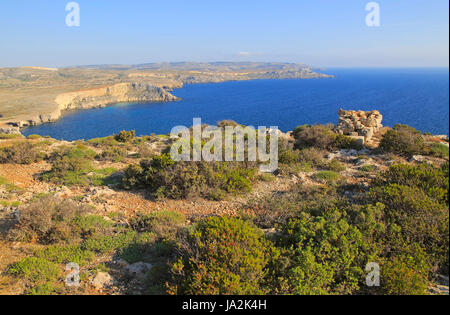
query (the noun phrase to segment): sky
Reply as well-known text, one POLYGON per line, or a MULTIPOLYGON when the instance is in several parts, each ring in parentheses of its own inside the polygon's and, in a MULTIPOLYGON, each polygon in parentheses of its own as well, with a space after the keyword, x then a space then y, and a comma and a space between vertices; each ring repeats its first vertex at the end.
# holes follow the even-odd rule
POLYGON ((59 67, 77 65, 110 64, 131 64, 186 61, 200 62, 221 61, 258 61, 306 63, 315 67, 449 67, 449 0, 378 0, 380 11, 380 25, 373 27, 366 26, 366 6, 369 0, 149 0, 76 0, 80 8, 80 27, 70 27, 66 25, 66 17, 70 12, 66 11, 67 0, 1 0, 0 5, 0 67, 27 66, 59 67))

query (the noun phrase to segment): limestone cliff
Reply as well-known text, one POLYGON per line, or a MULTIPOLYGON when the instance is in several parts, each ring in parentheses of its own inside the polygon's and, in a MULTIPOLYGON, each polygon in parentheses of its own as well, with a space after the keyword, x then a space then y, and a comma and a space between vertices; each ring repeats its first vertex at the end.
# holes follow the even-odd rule
POLYGON ((65 110, 86 109, 100 107, 104 107, 115 103, 128 102, 168 102, 178 100, 178 98, 171 94, 165 89, 160 87, 154 86, 144 82, 130 82, 126 83, 121 83, 110 86, 99 88, 81 91, 66 93, 57 96, 55 101, 59 106, 60 110, 65 110))

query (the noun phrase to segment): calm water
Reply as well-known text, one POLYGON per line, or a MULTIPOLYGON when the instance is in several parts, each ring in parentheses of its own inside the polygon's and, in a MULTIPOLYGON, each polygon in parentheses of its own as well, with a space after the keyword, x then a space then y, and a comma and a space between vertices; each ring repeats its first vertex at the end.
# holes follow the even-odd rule
POLYGON ((389 126, 399 123, 411 125, 425 132, 431 132, 435 134, 449 134, 449 69, 329 69, 325 72, 337 75, 336 79, 302 80, 260 80, 240 82, 229 82, 217 84, 188 85, 172 92, 183 100, 178 102, 151 104, 122 104, 100 109, 95 109, 68 113, 55 123, 42 125, 23 130, 25 135, 34 134, 47 135, 57 139, 74 140, 107 136, 123 130, 136 130, 138 135, 159 134, 167 134, 175 126, 180 125, 191 126, 194 117, 201 117, 204 123, 214 124, 223 119, 231 119, 246 125, 261 126, 278 126, 283 131, 289 131, 301 124, 337 122, 337 112, 339 108, 369 110, 378 109, 384 116, 383 124, 389 126))

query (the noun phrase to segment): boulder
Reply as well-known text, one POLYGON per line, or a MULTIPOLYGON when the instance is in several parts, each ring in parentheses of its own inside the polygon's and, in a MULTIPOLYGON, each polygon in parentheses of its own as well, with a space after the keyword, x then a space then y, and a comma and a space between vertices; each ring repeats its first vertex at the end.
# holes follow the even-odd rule
POLYGON ((129 274, 137 279, 142 280, 144 279, 147 272, 152 268, 152 264, 142 262, 138 262, 138 263, 131 264, 126 266, 125 268, 126 270, 129 274))
POLYGON ((98 290, 112 285, 113 283, 113 278, 108 273, 104 272, 98 272, 94 279, 91 281, 91 285, 98 290))

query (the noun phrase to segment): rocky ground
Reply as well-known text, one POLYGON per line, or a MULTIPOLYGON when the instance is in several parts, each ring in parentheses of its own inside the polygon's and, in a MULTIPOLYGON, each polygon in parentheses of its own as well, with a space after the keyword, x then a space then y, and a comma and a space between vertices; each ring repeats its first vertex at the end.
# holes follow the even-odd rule
MULTIPOLYGON (((28 144, 38 149, 48 158, 29 164, 0 162, 0 294, 22 294, 27 292, 27 281, 19 281, 8 273, 8 268, 13 264, 45 247, 34 242, 12 242, 7 240, 6 235, 17 221, 22 209, 39 197, 49 195, 60 200, 72 200, 81 205, 89 206, 93 214, 121 226, 129 226, 131 221, 139 214, 148 214, 168 211, 183 214, 189 224, 210 216, 232 216, 246 214, 255 200, 271 199, 290 192, 293 187, 299 184, 314 187, 327 183, 327 179, 319 176, 322 171, 317 168, 294 168, 288 165, 280 164, 279 170, 273 174, 259 174, 251 192, 226 197, 220 201, 213 201, 198 197, 179 200, 165 199, 157 199, 146 190, 124 190, 114 179, 120 180, 126 167, 154 155, 161 154, 172 142, 167 136, 151 136, 133 139, 125 143, 116 142, 114 136, 85 142, 70 142, 38 137, 28 139, 18 136, 11 139, 4 137, 0 141, 0 149, 28 144), (109 176, 114 180, 109 184, 69 185, 56 184, 42 179, 42 175, 52 168, 50 156, 63 148, 77 147, 82 144, 98 155, 92 162, 95 170, 115 170, 109 176), (103 153, 111 152, 113 148, 122 154, 119 159, 112 155, 107 159, 101 158, 103 153)), ((378 148, 381 138, 391 128, 386 128, 381 125, 382 115, 376 112, 339 111, 340 118, 335 134, 345 134, 365 145, 360 149, 345 149, 326 151, 321 151, 323 162, 327 165, 334 165, 336 174, 347 189, 342 193, 351 200, 356 199, 368 190, 372 181, 379 173, 388 169, 391 165, 400 163, 413 164, 428 163, 438 167, 448 160, 448 149, 446 157, 426 155, 414 155, 408 158, 395 154, 381 152, 378 148)), ((98 255, 89 263, 86 284, 81 290, 66 292, 70 294, 136 294, 147 293, 145 279, 152 267, 153 260, 130 263, 112 254, 98 255)), ((430 284, 429 293, 434 294, 448 294, 448 277, 438 275, 434 282, 430 284)), ((425 143, 437 143, 448 148, 448 138, 441 136, 423 135, 425 143)), ((280 132, 279 137, 291 148, 295 141, 293 137, 295 131, 284 134, 280 132)), ((265 232, 272 233, 273 227, 265 232)))
MULTIPOLYGON (((50 164, 44 160, 30 165, 0 164, 0 178, 5 179, 0 187, 0 198, 3 202, 0 212, 0 232, 4 235, 11 226, 10 219, 14 217, 22 204, 26 204, 37 195, 52 194, 59 198, 77 200, 84 204, 93 206, 96 214, 109 218, 110 214, 118 213, 122 215, 121 220, 124 224, 138 213, 148 213, 167 210, 183 213, 191 221, 213 215, 234 215, 242 211, 251 200, 283 193, 287 191, 295 184, 300 182, 311 185, 318 185, 323 183, 314 176, 317 171, 302 171, 277 175, 273 181, 262 181, 257 183, 252 193, 226 199, 222 201, 211 201, 199 198, 186 200, 155 200, 144 191, 127 191, 112 187, 71 187, 56 185, 39 180, 39 175, 51 168, 50 164)), ((376 172, 370 173, 363 172, 364 167, 369 165, 378 171, 386 170, 393 163, 405 162, 418 163, 424 161, 435 164, 441 163, 442 159, 420 156, 408 161, 397 156, 378 154, 369 149, 357 150, 342 150, 331 152, 325 157, 330 161, 337 160, 346 168, 341 174, 350 184, 358 184, 363 187, 368 187, 371 179, 375 177, 376 172)), ((140 281, 151 266, 142 262, 130 265, 124 261, 115 261, 113 256, 107 256, 97 260, 96 264, 108 263, 109 272, 99 272, 90 280, 91 285, 82 294, 108 294, 139 293, 140 281)), ((18 283, 6 274, 7 267, 32 253, 39 245, 27 243, 14 243, 3 241, 0 244, 0 269, 2 273, 0 280, 0 294, 21 294, 25 285, 18 283)), ((430 288, 430 292, 437 294, 448 294, 448 278, 442 277, 437 284, 430 288)), ((115 167, 121 170, 129 161, 119 163, 107 162, 96 162, 99 167, 115 167)), ((61 146, 74 144, 53 140, 46 150, 53 150, 61 146)), ((0 146, 6 145, 13 140, 0 140, 0 146)), ((23 140, 38 142, 43 140, 23 140)), ((349 196, 355 192, 348 191, 349 196)))

